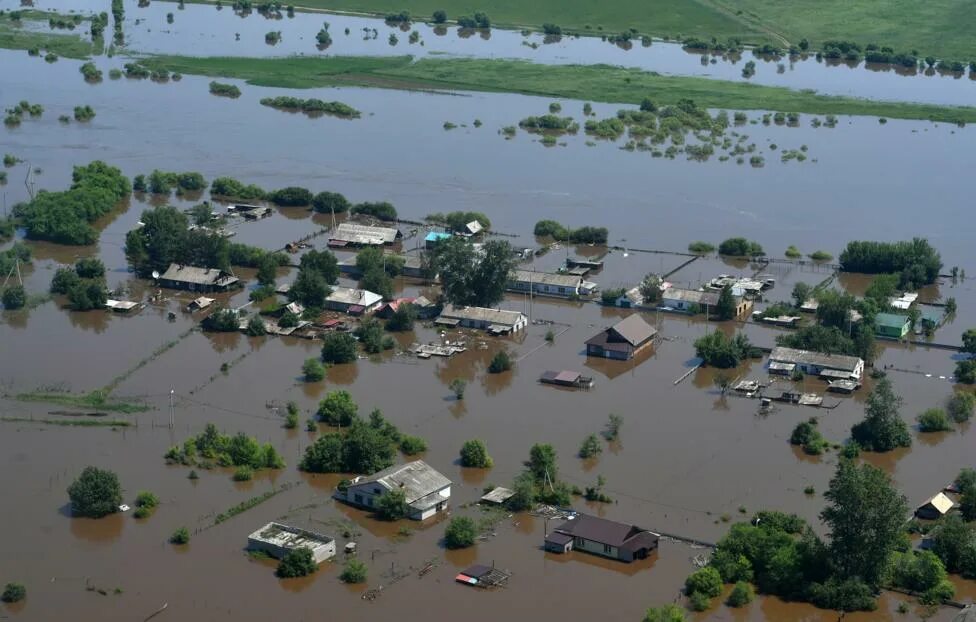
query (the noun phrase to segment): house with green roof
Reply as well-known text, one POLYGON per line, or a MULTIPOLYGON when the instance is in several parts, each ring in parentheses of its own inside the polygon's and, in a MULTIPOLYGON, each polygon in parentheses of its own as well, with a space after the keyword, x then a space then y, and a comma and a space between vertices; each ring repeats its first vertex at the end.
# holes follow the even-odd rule
POLYGON ((910 321, 908 316, 890 313, 879 313, 875 319, 875 327, 877 336, 895 339, 902 339, 907 335, 910 329, 910 321))

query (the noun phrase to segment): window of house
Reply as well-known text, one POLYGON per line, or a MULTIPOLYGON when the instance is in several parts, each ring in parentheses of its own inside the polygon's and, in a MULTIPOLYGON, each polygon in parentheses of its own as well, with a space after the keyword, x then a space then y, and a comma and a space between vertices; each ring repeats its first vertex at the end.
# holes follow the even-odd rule
POLYGON ((363 499, 361 494, 355 494, 354 497, 356 503, 361 504, 363 503, 363 499))
POLYGON ((373 492, 375 493, 373 494, 382 494, 382 489, 378 487, 376 487, 373 492))
POLYGON ((373 497, 369 497, 367 500, 369 506, 372 507, 373 505, 373 497))
POLYGON ((575 546, 582 547, 586 544, 584 539, 580 537, 576 537, 575 540, 575 546))
POLYGON ((610 545, 606 544, 604 546, 604 553, 607 554, 612 554, 612 549, 614 548, 610 545))

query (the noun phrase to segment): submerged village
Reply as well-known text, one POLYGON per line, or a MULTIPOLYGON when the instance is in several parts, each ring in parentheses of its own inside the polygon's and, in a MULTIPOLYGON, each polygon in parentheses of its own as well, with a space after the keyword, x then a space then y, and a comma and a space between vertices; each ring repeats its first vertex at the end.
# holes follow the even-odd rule
MULTIPOLYGON (((632 30, 614 35, 575 31, 575 6, 562 7, 564 23, 515 30, 516 16, 440 10, 422 18, 352 1, 293 7, 276 3, 89 0, 69 9, 55 3, 0 0, 0 102, 7 114, 0 135, 0 416, 0 522, 11 537, 0 543, 0 618, 137 620, 392 619, 546 617, 673 622, 688 620, 976 621, 976 304, 964 178, 974 147, 966 104, 976 82, 947 59, 816 37, 786 46, 632 30), (505 64, 508 86, 477 74, 479 62, 505 64), (615 77, 568 88, 567 68, 615 77), (538 86, 515 86, 538 65, 547 67, 538 86), (797 90, 805 80, 824 85, 821 94, 797 90)), ((754 6, 747 20, 712 13, 748 28, 768 14, 754 6)))

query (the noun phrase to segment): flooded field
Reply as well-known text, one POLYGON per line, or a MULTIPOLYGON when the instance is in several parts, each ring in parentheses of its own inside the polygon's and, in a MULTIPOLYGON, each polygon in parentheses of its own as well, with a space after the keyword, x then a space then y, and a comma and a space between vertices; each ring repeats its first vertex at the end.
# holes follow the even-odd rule
MULTIPOLYGON (((296 12, 291 18, 283 10, 280 18, 267 18, 255 11, 246 16, 234 12, 228 2, 221 11, 212 5, 188 4, 180 10, 175 2, 157 1, 141 8, 137 0, 125 0, 125 49, 128 53, 258 57, 299 55, 380 56, 409 55, 420 58, 431 55, 515 59, 554 64, 605 64, 639 68, 664 74, 708 77, 725 80, 743 80, 742 71, 747 61, 755 61, 756 71, 750 82, 799 89, 813 89, 821 93, 895 101, 907 101, 951 105, 971 105, 976 95, 976 72, 946 73, 932 69, 919 71, 861 62, 817 61, 814 56, 771 58, 756 57, 749 51, 732 58, 686 51, 679 43, 641 41, 639 37, 624 45, 601 40, 600 36, 556 37, 499 29, 484 32, 459 30, 457 26, 436 27, 418 21, 409 25, 389 24, 380 19, 359 16, 296 12), (327 21, 332 41, 326 48, 318 45, 315 36, 327 21), (281 32, 281 38, 273 46, 265 42, 266 33, 281 32)), ((96 0, 72 1, 70 10, 80 13, 101 12, 105 7, 96 0)), ((34 7, 65 12, 65 6, 49 0, 37 0, 34 7)), ((0 10, 19 7, 18 0, 0 0, 0 10)))
MULTIPOLYGON (((25 421, 0 421, 0 484, 7 493, 0 519, 10 537, 0 543, 0 579, 26 583, 29 600, 0 610, 16 620, 52 620, 71 610, 81 619, 133 620, 168 606, 157 618, 266 620, 271 611, 289 619, 430 619, 432 605, 484 622, 515 608, 520 617, 640 619, 646 607, 675 601, 699 549, 667 540, 647 561, 627 566, 576 553, 564 557, 543 552, 544 519, 501 512, 489 536, 470 549, 449 552, 443 545, 444 521, 384 523, 329 498, 340 477, 303 474, 296 467, 305 448, 327 427, 308 433, 303 424, 330 389, 349 389, 364 414, 377 407, 401 430, 427 440, 425 460, 453 481, 452 513, 480 517, 474 503, 488 484, 509 485, 536 441, 555 445, 561 479, 583 488, 603 475, 612 504, 577 503, 578 509, 711 543, 760 508, 795 512, 816 525, 837 452, 810 458, 787 442, 795 424, 815 415, 827 440, 841 444, 862 415, 869 386, 850 397, 827 395, 824 410, 782 405, 762 416, 756 400, 721 395, 712 369, 696 367, 693 341, 710 330, 744 330, 756 345, 770 347, 780 331, 755 324, 717 323, 664 312, 644 314, 663 336, 648 355, 627 363, 586 358, 584 341, 630 312, 589 303, 509 295, 502 306, 526 312, 534 322, 514 339, 467 334, 468 351, 443 361, 390 353, 331 368, 324 382, 302 383, 300 365, 320 350, 317 341, 199 332, 199 316, 182 311, 193 295, 165 290, 165 299, 128 318, 103 312, 70 313, 55 299, 27 312, 0 312, 0 415, 25 421), (327 563, 310 579, 277 580, 272 564, 251 560, 244 552, 247 534, 277 517, 356 543, 369 569, 368 585, 347 587, 338 581, 339 563, 327 563), (229 469, 200 470, 200 480, 189 480, 187 467, 167 466, 162 455, 210 422, 229 435, 241 431, 274 445, 289 466, 235 483, 229 469), (108 386, 119 396, 152 406, 124 428, 57 427, 32 422, 64 407, 10 398, 36 389, 84 392, 108 386), (69 518, 65 488, 88 463, 118 471, 128 500, 148 488, 162 503, 146 521, 122 513, 97 521, 69 518), (511 570, 509 587, 492 593, 454 584, 454 575, 475 562, 511 570), (625 418, 620 438, 594 460, 575 457, 583 437, 601 430, 612 412, 625 418), (577 370, 596 379, 590 391, 567 391, 538 383, 544 370, 577 370), (458 449, 474 437, 485 441, 496 466, 487 472, 459 467, 458 449), (214 518, 235 504, 276 489, 271 499, 218 525, 214 518), (487 374, 489 359, 503 347, 518 361, 511 373, 487 374), (283 406, 292 400, 302 409, 300 430, 284 430, 283 406), (193 534, 187 547, 172 547, 166 539, 180 525, 193 534), (469 382, 464 400, 456 400, 448 384, 458 377, 469 382), (362 600, 363 589, 382 587, 379 599, 362 600)), ((36 186, 57 191, 69 185, 72 166, 102 158, 131 177, 155 169, 200 171, 208 180, 224 174, 270 189, 292 185, 341 192, 354 202, 390 200, 404 219, 419 220, 432 211, 481 210, 516 247, 538 247, 531 228, 538 219, 609 227, 612 250, 593 279, 605 288, 632 286, 651 271, 679 285, 696 285, 721 273, 773 276, 770 300, 786 300, 797 281, 817 285, 832 275, 827 267, 791 264, 756 265, 711 257, 688 262, 687 242, 744 235, 780 258, 788 245, 838 254, 849 239, 929 238, 948 266, 972 267, 967 176, 976 143, 970 127, 843 117, 834 129, 749 125, 742 129, 759 145, 808 146, 816 161, 783 163, 771 156, 763 169, 726 163, 656 159, 578 135, 549 150, 524 131, 505 141, 498 129, 547 110, 549 99, 498 94, 441 94, 362 89, 318 89, 302 96, 338 99, 364 112, 361 119, 309 118, 262 107, 258 100, 284 91, 244 85, 237 101, 210 96, 205 78, 186 76, 179 83, 121 80, 86 85, 73 61, 44 62, 19 52, 0 51, 0 107, 25 99, 45 105, 44 116, 0 132, 0 148, 41 169, 36 186), (60 125, 56 117, 84 103, 98 111, 92 122, 60 125), (466 126, 445 132, 445 120, 466 126)), ((29 292, 46 292, 56 266, 89 255, 105 261, 109 288, 125 284, 139 301, 156 291, 128 271, 122 246, 151 200, 136 196, 102 220, 98 245, 75 248, 31 241, 35 259, 24 275, 29 292)), ((913 432, 913 448, 865 458, 890 473, 913 505, 922 502, 974 461, 972 424, 938 435, 913 432)), ((243 19, 205 7, 154 2, 147 10, 126 4, 129 47, 166 45, 164 13, 177 12, 175 25, 221 35, 198 53, 234 53, 233 35, 207 20, 232 20, 255 55, 269 24, 258 15, 243 19)), ((883 343, 876 365, 889 371, 907 421, 951 395, 954 351, 883 343)), ((236 224, 232 240, 272 249, 331 225, 329 218, 291 207, 258 222, 236 224)), ((741 611, 717 604, 694 620, 836 620, 839 614, 763 597, 741 611)), ((954 344, 976 319, 972 280, 945 281, 922 292, 925 301, 956 297, 959 315, 935 334, 935 341, 954 344)), ((27 198, 25 165, 17 165, 2 188, 3 210, 27 198)), ((556 248, 526 265, 552 271, 569 256, 602 253, 587 246, 556 248)), ((845 615, 845 621, 898 620, 901 597, 885 594, 876 613, 845 615)), ((401 347, 439 339, 434 327, 421 325, 397 339, 401 347)), ((734 371, 738 377, 766 379, 762 360, 749 360, 734 371)), ((867 280, 845 274, 831 286, 862 294, 867 280)), ((314 19, 301 15, 275 23, 289 46, 298 36, 285 29, 314 19)), ((942 85, 946 79, 882 76, 891 83, 942 85)), ((877 74, 838 68, 824 73, 870 81, 877 74)), ((972 602, 975 583, 957 580, 957 599, 972 602)), ((401 281, 397 289, 410 296, 426 290, 419 282, 401 281)), ((419 246, 412 225, 403 224, 406 251, 419 246)), ((218 297, 231 306, 247 302, 245 290, 218 297)), ((328 17, 339 49, 344 18, 328 17)), ((428 53, 436 41, 475 42, 423 34, 428 53)), ((651 54, 676 48, 656 44, 626 54, 651 54)), ((583 102, 562 101, 564 113, 578 115, 583 102)), ((99 58, 100 69, 122 66, 122 58, 99 58)), ((611 44, 581 39, 581 44, 617 53, 611 44)), ((806 379, 805 390, 823 392, 820 380, 806 379)), ((277 282, 292 282, 295 271, 282 268, 277 282)), ((597 105, 598 116, 611 115, 619 106, 597 105)), ((932 619, 950 620, 954 611, 944 607, 932 619)), ((371 46, 387 48, 385 29, 371 46)), ((236 270, 252 287, 253 270, 236 270)), ((491 41, 519 35, 493 31, 491 41)), ((169 199, 184 208, 197 200, 169 199)), ((366 45, 353 27, 349 39, 366 45)))

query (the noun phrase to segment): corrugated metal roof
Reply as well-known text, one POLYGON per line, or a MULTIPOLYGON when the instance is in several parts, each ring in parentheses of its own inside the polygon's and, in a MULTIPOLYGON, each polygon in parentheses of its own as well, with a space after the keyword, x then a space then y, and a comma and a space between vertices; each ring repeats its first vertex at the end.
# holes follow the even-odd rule
POLYGON ((417 460, 412 462, 393 466, 354 482, 349 488, 374 483, 378 483, 388 490, 402 490, 405 494, 407 503, 412 504, 451 485, 451 481, 422 460, 417 460))
POLYGON ((446 305, 440 314, 440 318, 446 320, 465 320, 486 322, 492 324, 501 325, 509 328, 522 321, 526 320, 525 316, 520 312, 507 310, 478 307, 456 307, 453 305, 446 305))
POLYGON ((160 278, 160 280, 166 280, 204 285, 228 285, 238 281, 237 277, 230 276, 219 269, 215 268, 205 268, 172 263, 160 278))
POLYGON ((864 362, 858 357, 836 354, 829 354, 783 347, 775 347, 770 354, 770 361, 807 364, 825 368, 839 369, 852 372, 864 362))
POLYGON ((351 223, 341 223, 330 236, 330 245, 334 241, 365 245, 373 245, 392 244, 400 235, 399 230, 394 228, 368 226, 351 223))
POLYGON ((512 277, 512 282, 523 283, 542 284, 570 288, 575 288, 580 286, 583 281, 582 277, 576 275, 519 270, 514 270, 512 277))

